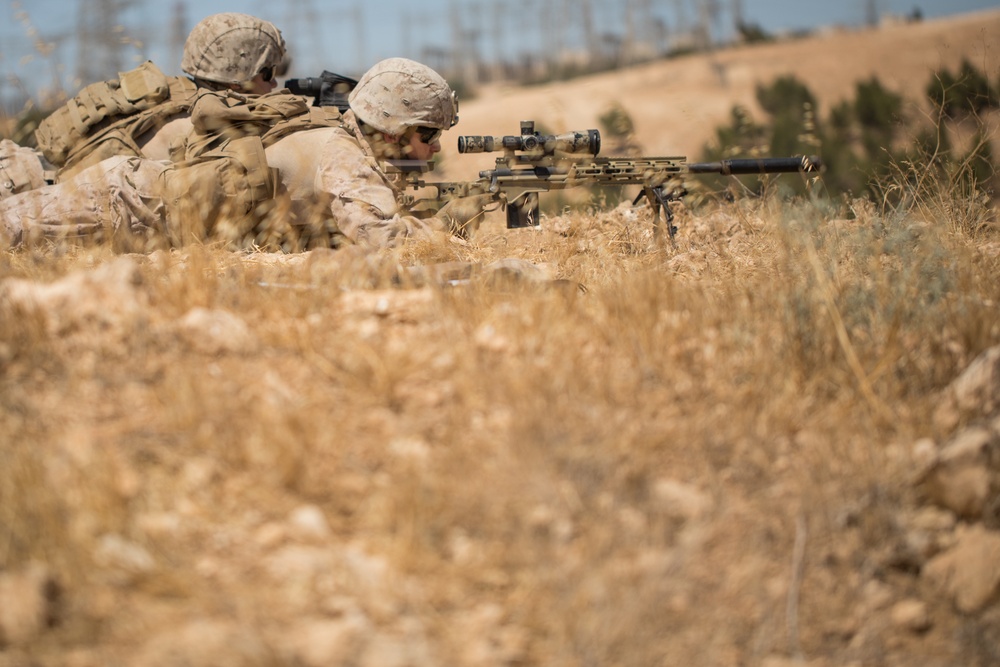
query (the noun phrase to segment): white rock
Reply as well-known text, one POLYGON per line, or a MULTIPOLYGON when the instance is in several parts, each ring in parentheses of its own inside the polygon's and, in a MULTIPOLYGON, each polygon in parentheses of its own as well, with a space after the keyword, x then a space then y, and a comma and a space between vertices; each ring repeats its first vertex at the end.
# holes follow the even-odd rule
POLYGON ((372 629, 370 623, 362 613, 354 612, 340 618, 313 620, 297 626, 292 632, 288 641, 288 647, 292 655, 306 667, 326 667, 332 665, 351 664, 365 648, 372 629))
POLYGON ((7 644, 17 646, 29 643, 42 633, 55 617, 55 606, 58 600, 59 588, 48 568, 40 563, 32 563, 22 570, 0 574, 0 648, 7 644))
POLYGON ((890 613, 890 618, 895 626, 918 633, 927 630, 931 625, 931 621, 928 612, 927 606, 923 601, 911 598, 899 602, 894 605, 890 613))
POLYGON ((140 574, 152 571, 155 567, 155 560, 145 548, 116 534, 105 534, 99 539, 95 554, 95 562, 99 565, 132 574, 140 574))
POLYGON ((324 540, 330 536, 330 529, 324 514, 320 508, 314 505, 303 505, 292 511, 289 517, 289 522, 292 534, 300 539, 309 540, 324 540))
POLYGON ((711 497, 695 486, 678 481, 664 478, 656 481, 653 486, 653 496, 669 514, 686 519, 695 519, 702 518, 711 511, 713 504, 711 497))
POLYGON ((956 544, 950 549, 932 559, 923 569, 921 575, 950 597, 960 611, 971 614, 981 610, 1000 597, 1000 533, 986 529, 979 524, 970 527, 960 526, 958 530, 956 544))
POLYGON ((225 310, 198 308, 189 311, 178 323, 178 331, 182 338, 192 349, 206 354, 233 353, 244 353, 253 352, 257 346, 256 338, 242 318, 225 310))
POLYGON ((128 330, 144 316, 148 302, 145 292, 141 290, 142 278, 137 261, 130 258, 120 257, 94 268, 76 271, 49 284, 25 279, 10 279, 0 282, 0 299, 5 298, 30 313, 41 312, 45 318, 47 331, 52 335, 60 335, 78 328, 97 328, 106 332, 128 330))
POLYGON ((947 429, 952 428, 964 418, 994 415, 1000 408, 1000 346, 995 346, 981 353, 946 389, 939 405, 934 414, 935 423, 941 428, 947 429))
POLYGON ((992 481, 996 473, 990 468, 991 449, 996 447, 997 436, 986 428, 972 427, 962 431, 943 448, 919 479, 920 486, 936 504, 964 517, 979 517, 990 500, 992 481))
POLYGON ((316 577, 333 569, 334 562, 330 550, 318 547, 292 544, 281 548, 264 560, 264 569, 276 582, 283 583, 303 582, 310 585, 316 577))
POLYGON ((148 641, 128 664, 138 667, 217 667, 221 665, 228 667, 263 667, 273 665, 273 654, 262 640, 259 632, 232 622, 213 619, 195 619, 182 628, 168 627, 148 641))

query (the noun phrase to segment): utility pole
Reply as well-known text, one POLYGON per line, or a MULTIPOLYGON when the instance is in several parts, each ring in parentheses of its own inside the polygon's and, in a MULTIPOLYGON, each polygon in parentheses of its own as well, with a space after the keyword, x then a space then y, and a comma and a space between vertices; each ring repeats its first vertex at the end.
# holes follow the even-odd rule
POLYGON ((286 5, 286 15, 282 29, 286 37, 291 36, 291 39, 286 39, 286 45, 292 57, 291 66, 296 67, 298 72, 306 71, 312 76, 323 70, 336 68, 328 60, 328 50, 329 36, 323 33, 324 21, 317 10, 312 0, 287 0, 286 5), (299 59, 303 51, 309 56, 299 59))
POLYGON ((170 62, 169 64, 170 68, 178 71, 183 57, 183 49, 190 29, 188 25, 186 4, 184 0, 176 0, 173 6, 171 16, 168 47, 170 62))
POLYGON ((358 72, 365 72, 372 64, 367 62, 365 27, 365 18, 363 5, 359 3, 349 14, 353 20, 356 39, 356 44, 358 64, 358 72))
POLYGON ((451 0, 449 3, 449 12, 452 50, 450 68, 451 72, 451 76, 458 78, 464 78, 464 66, 467 61, 468 55, 465 42, 465 34, 457 0, 451 0))
POLYGON ((491 19, 491 30, 486 31, 493 36, 493 67, 492 78, 497 81, 506 78, 505 60, 507 56, 505 49, 505 23, 507 19, 508 6, 506 0, 496 0, 493 4, 493 11, 491 19))
POLYGON ((877 0, 865 0, 865 14, 866 24, 870 27, 877 27, 879 23, 879 16, 877 0))
POLYGON ((625 5, 625 28, 622 46, 619 56, 618 67, 630 65, 635 57, 635 19, 634 15, 635 7, 635 0, 626 0, 625 5))
POLYGON ((591 0, 582 0, 581 5, 581 15, 585 42, 588 55, 589 65, 594 65, 600 57, 600 45, 594 25, 593 8, 591 0))
POLYGON ((86 85, 93 82, 116 77, 123 68, 123 47, 130 42, 120 22, 120 14, 134 4, 133 0, 81 0, 78 9, 77 69, 76 76, 80 85, 86 85))

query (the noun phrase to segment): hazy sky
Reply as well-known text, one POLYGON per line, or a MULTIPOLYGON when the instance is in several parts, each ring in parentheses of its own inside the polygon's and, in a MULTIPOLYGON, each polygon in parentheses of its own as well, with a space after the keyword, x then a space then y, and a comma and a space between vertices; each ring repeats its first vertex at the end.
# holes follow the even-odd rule
MULTIPOLYGON (((281 28, 295 58, 290 76, 310 76, 326 69, 356 75, 381 58, 400 55, 427 60, 450 49, 458 27, 486 60, 500 56, 509 60, 582 43, 581 0, 383 0, 364 2, 349 0, 196 0, 0 0, 0 95, 7 100, 20 89, 33 91, 57 82, 70 90, 79 87, 78 75, 104 66, 111 51, 98 46, 82 51, 77 37, 102 6, 121 6, 119 64, 124 70, 149 57, 169 74, 179 74, 180 53, 173 18, 183 16, 182 35, 201 18, 220 11, 240 11, 269 19, 281 28), (49 56, 38 55, 32 30, 54 49, 49 56), (552 25, 565 25, 563 32, 553 31, 552 25)), ((774 33, 832 25, 863 26, 869 3, 862 0, 741 0, 744 19, 774 33)), ((645 0, 651 14, 632 27, 634 34, 652 43, 663 40, 685 22, 696 19, 695 0, 645 0)), ((919 8, 925 18, 1000 7, 997 0, 876 0, 879 14, 905 15, 919 8)), ((590 0, 597 32, 622 36, 626 31, 625 0, 590 0)), ((723 10, 715 33, 731 33, 733 0, 718 0, 723 10)), ((114 77, 114 71, 98 78, 114 77)))

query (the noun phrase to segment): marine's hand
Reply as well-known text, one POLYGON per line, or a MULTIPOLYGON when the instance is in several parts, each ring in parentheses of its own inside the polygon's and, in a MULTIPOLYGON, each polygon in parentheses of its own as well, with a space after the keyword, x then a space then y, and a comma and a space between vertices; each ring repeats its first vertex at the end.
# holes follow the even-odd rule
POLYGON ((485 208, 492 200, 491 195, 485 194, 458 198, 448 201, 438 212, 437 216, 446 222, 452 233, 467 239, 477 229, 483 218, 485 208))

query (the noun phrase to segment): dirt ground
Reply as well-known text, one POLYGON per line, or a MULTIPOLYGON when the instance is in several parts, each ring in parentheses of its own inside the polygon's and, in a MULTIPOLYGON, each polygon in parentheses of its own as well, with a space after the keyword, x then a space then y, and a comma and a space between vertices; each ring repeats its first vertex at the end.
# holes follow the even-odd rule
MULTIPOLYGON (((539 230, 508 230, 491 219, 472 241, 362 257, 326 250, 291 255, 233 252, 207 246, 119 256, 106 249, 57 247, 0 252, 0 667, 356 666, 701 665, 787 667, 1000 665, 1000 239, 995 206, 986 198, 931 181, 894 210, 863 201, 781 200, 772 195, 678 210, 676 242, 654 234, 646 208, 621 207, 544 218, 539 230)), ((462 107, 462 132, 503 134, 531 116, 553 128, 592 128, 605 103, 619 98, 633 112, 644 151, 692 154, 734 101, 751 101, 753 84, 790 66, 828 105, 874 71, 886 84, 922 88, 931 69, 969 54, 996 76, 1000 11, 986 15, 735 50, 524 91, 486 90, 462 107)))

